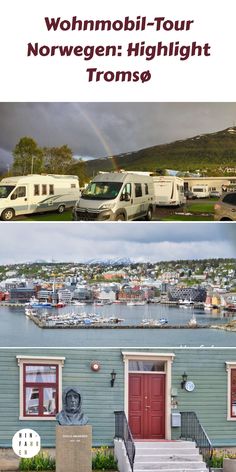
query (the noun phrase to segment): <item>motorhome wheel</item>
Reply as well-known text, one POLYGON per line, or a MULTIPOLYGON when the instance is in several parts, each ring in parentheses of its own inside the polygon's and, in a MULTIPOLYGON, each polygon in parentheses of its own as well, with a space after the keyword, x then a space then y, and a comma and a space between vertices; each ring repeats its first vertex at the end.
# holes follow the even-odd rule
POLYGON ((145 218, 147 221, 151 221, 152 220, 153 212, 151 207, 149 207, 145 218))
POLYGON ((15 215, 15 213, 13 209, 9 208, 10 209, 6 209, 2 212, 1 219, 4 221, 8 221, 12 220, 15 215))
POLYGON ((65 211, 65 206, 64 205, 60 205, 58 208, 58 213, 61 214, 65 211))
POLYGON ((115 221, 125 221, 125 218, 123 214, 119 214, 118 216, 117 214, 115 221))

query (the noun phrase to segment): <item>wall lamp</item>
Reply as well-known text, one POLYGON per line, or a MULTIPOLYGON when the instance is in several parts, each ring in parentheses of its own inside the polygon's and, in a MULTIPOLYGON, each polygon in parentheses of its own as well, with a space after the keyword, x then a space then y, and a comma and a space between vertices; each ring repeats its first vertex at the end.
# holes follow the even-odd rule
POLYGON ((113 370, 115 369, 113 369, 110 375, 111 375, 111 387, 114 387, 114 385, 116 377, 116 372, 113 370))
POLYGON ((185 371, 182 375, 181 388, 184 389, 185 387, 185 385, 187 381, 188 376, 185 371))

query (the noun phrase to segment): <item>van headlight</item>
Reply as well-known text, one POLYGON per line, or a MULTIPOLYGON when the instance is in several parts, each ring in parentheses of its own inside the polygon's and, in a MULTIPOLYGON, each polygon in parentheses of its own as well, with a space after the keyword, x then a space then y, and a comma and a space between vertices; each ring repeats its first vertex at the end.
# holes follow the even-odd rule
POLYGON ((114 203, 106 203, 102 204, 99 208, 101 210, 109 210, 113 208, 114 207, 114 203))

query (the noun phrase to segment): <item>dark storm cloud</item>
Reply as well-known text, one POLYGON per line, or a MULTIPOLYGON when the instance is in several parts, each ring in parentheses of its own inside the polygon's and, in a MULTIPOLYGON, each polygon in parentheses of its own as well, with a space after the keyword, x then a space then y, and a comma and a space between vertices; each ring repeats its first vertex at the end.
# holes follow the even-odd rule
POLYGON ((43 259, 49 260, 53 258, 59 261, 82 261, 94 258, 106 258, 129 257, 133 260, 139 261, 143 260, 152 261, 178 259, 191 259, 227 257, 236 257, 236 249, 235 240, 236 224, 188 223, 127 223, 121 224, 117 223, 94 223, 90 224, 62 223, 12 223, 8 224, 2 223, 0 235, 0 263, 10 263, 43 259))
MULTIPOLYGON (((40 146, 59 146, 67 143, 72 149, 75 156, 91 156, 95 157, 113 155, 143 148, 180 139, 184 139, 198 134, 220 130, 233 125, 236 120, 236 103, 230 103, 0 103, 0 148, 9 154, 22 136, 32 136, 40 146)), ((1 161, 4 154, 0 154, 1 161)))

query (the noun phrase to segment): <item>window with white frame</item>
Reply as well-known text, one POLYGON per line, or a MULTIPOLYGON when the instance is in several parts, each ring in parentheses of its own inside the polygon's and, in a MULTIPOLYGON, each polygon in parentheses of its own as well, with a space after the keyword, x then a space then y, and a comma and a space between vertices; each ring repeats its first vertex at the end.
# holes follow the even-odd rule
POLYGON ((61 400, 62 368, 64 364, 64 358, 48 357, 33 357, 17 356, 18 363, 20 370, 20 419, 35 419, 40 420, 47 419, 54 419, 56 415, 61 408, 61 400))
POLYGON ((226 368, 228 375, 228 392, 227 419, 230 420, 235 420, 236 422, 236 362, 226 362, 226 368))

